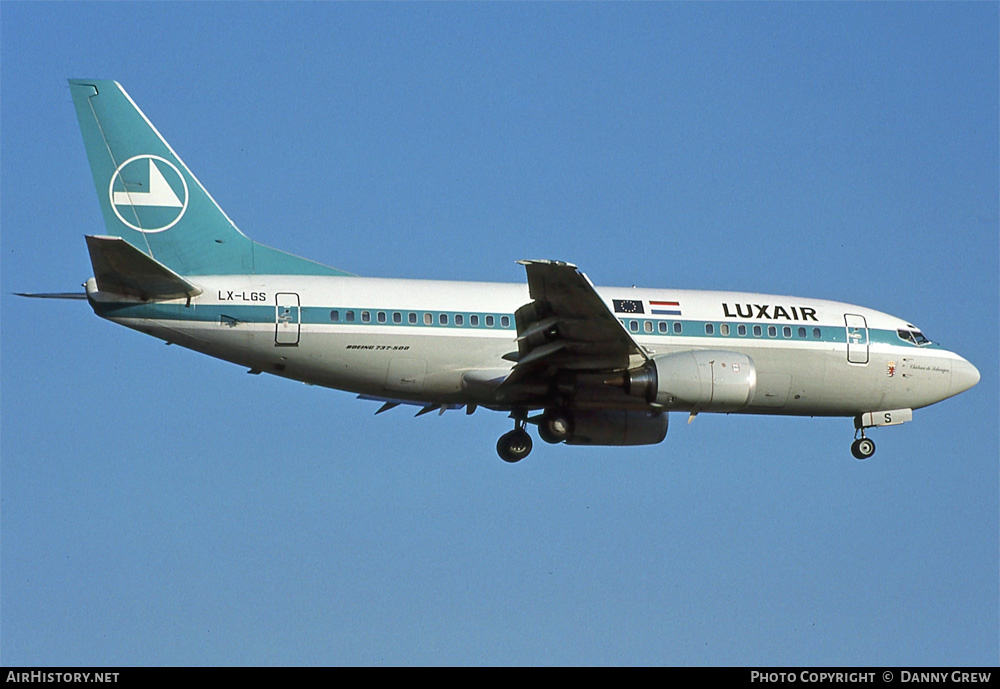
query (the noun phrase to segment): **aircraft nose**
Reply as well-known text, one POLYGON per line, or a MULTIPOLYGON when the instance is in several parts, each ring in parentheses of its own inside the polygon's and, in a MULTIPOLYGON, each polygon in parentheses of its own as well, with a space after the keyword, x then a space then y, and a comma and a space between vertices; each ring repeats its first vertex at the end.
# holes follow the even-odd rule
POLYGON ((952 363, 951 388, 951 394, 956 395, 969 389, 976 385, 980 379, 980 374, 977 368, 965 359, 960 358, 958 361, 952 363))

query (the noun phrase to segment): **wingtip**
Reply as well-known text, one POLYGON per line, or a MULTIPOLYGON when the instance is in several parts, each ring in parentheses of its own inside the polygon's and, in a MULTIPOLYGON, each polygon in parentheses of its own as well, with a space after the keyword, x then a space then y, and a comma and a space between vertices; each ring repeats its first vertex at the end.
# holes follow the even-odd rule
POLYGON ((535 265, 549 265, 562 267, 566 267, 572 269, 577 269, 576 265, 568 262, 550 259, 523 259, 521 260, 517 260, 516 263, 524 266, 535 265))

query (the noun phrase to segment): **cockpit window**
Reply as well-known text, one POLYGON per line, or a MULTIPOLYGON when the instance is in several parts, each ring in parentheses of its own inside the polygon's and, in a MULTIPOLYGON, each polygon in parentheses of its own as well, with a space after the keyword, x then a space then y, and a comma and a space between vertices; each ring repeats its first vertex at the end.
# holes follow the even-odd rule
POLYGON ((924 336, 921 331, 915 330, 897 329, 897 336, 901 339, 905 341, 918 346, 922 346, 931 344, 931 341, 924 336))

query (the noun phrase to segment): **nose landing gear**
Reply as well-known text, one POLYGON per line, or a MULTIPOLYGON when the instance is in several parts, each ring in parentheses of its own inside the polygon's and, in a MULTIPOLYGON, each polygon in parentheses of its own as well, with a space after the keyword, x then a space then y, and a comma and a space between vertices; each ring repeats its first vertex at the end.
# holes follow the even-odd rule
POLYGON ((873 441, 865 437, 863 428, 861 431, 861 437, 856 439, 851 446, 852 455, 859 460, 865 460, 873 455, 875 451, 875 445, 873 441))

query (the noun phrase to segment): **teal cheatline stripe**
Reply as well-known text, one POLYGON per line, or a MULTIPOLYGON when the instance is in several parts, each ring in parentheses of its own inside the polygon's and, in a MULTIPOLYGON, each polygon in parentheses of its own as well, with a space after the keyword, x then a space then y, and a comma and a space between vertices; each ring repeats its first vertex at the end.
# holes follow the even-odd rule
MULTIPOLYGON (((513 314, 493 312, 417 311, 385 308, 308 306, 300 308, 300 323, 314 325, 327 325, 339 328, 382 326, 463 330, 516 330, 513 314), (430 315, 430 322, 425 322, 424 315, 430 315), (411 313, 416 319, 411 323, 411 313)), ((782 326, 775 326, 775 335, 769 335, 768 326, 761 324, 761 334, 755 336, 752 323, 746 323, 746 335, 738 335, 738 323, 721 323, 710 321, 661 321, 650 319, 623 319, 626 328, 635 336, 652 336, 691 339, 710 339, 716 342, 734 341, 742 343, 757 342, 804 342, 842 344, 846 342, 846 329, 838 326, 808 326, 805 338, 799 335, 798 326, 791 326, 791 336, 786 336, 782 326), (661 332, 655 324, 652 332, 645 332, 643 324, 648 321, 653 324, 668 323, 667 332, 661 332), (681 332, 675 332, 672 326, 676 322, 681 324, 681 332), (706 325, 712 325, 712 333, 706 332, 706 325), (729 325, 728 333, 724 333, 722 325, 729 325)), ((98 315, 108 318, 132 318, 173 321, 219 322, 274 323, 276 307, 272 304, 245 305, 225 304, 197 305, 151 303, 147 304, 91 302, 98 315)), ((895 331, 869 329, 870 343, 889 344, 917 349, 941 349, 939 345, 931 344, 920 347, 900 339, 895 331)))
POLYGON ((108 235, 122 238, 143 252, 182 276, 250 274, 285 274, 346 276, 351 274, 261 245, 246 237, 228 217, 119 84, 111 80, 72 79, 69 84, 108 235))
MULTIPOLYGON (((300 323, 348 328, 352 326, 388 326, 414 328, 447 328, 469 330, 516 330, 513 314, 502 313, 441 311, 408 311, 366 308, 334 308, 310 306, 299 308, 300 323), (431 315, 429 324, 424 319, 425 313, 431 315), (410 313, 416 315, 415 322, 410 322, 410 313), (337 320, 333 320, 332 313, 337 313, 337 320), (394 320, 397 313, 400 321, 394 320)), ((162 303, 107 302, 91 301, 95 313, 106 318, 130 318, 151 320, 205 322, 224 321, 230 325, 235 321, 250 323, 275 323, 276 311, 274 304, 260 304, 256 305, 234 304, 187 305, 179 303, 166 304, 162 303)))
POLYGON ((128 318, 185 322, 209 322, 218 321, 224 316, 228 319, 251 323, 273 323, 275 319, 275 305, 194 305, 151 303, 144 304, 124 303, 112 303, 91 301, 92 306, 98 315, 105 318, 128 318))

